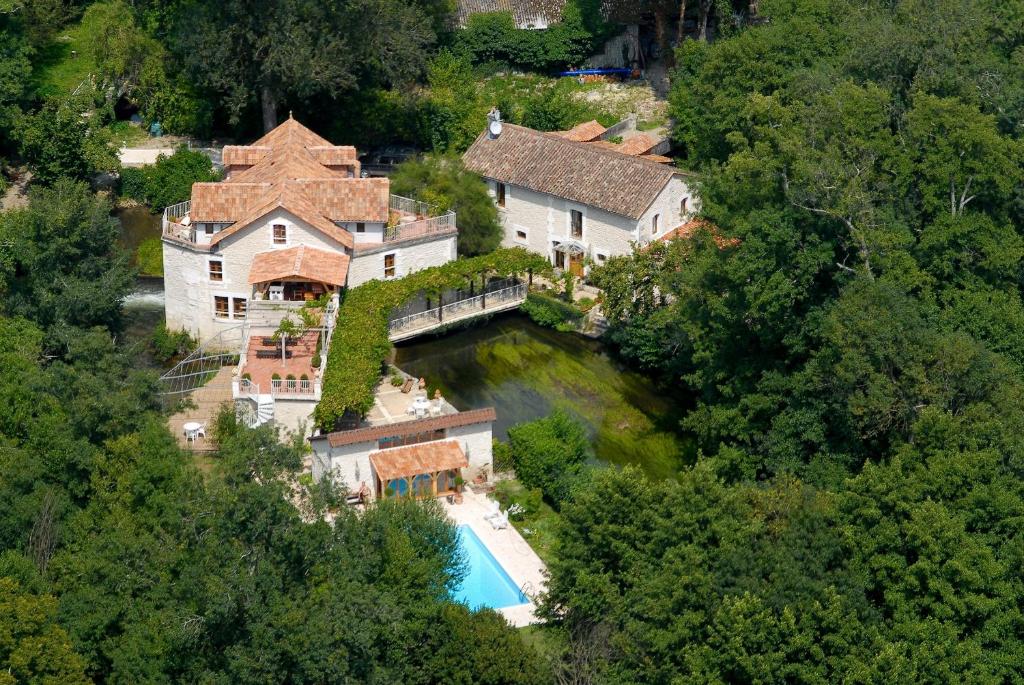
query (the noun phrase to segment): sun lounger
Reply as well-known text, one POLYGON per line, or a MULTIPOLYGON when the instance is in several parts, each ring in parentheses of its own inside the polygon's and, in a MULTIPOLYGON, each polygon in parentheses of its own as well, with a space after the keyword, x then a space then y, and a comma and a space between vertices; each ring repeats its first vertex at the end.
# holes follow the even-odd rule
POLYGON ((501 514, 500 503, 495 500, 487 499, 487 514, 486 512, 483 518, 486 520, 489 520, 498 516, 501 514))
POLYGON ((509 521, 507 512, 501 512, 498 516, 488 520, 492 527, 497 530, 503 530, 507 528, 509 521))
POLYGON ((406 380, 401 389, 401 393, 407 394, 411 391, 415 383, 415 381, 411 378, 406 380))

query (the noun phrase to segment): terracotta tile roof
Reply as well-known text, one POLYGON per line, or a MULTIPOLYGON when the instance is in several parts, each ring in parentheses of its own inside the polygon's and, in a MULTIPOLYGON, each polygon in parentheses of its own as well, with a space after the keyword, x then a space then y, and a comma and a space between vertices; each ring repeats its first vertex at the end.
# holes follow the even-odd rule
POLYGON ((720 229, 713 224, 703 219, 692 219, 658 238, 658 240, 667 242, 677 238, 682 239, 690 239, 700 228, 705 228, 711 232, 713 240, 720 249, 736 246, 741 242, 736 238, 727 238, 721 235, 720 229))
POLYGON ((623 140, 623 142, 618 146, 618 150, 624 154, 633 155, 641 155, 651 150, 658 142, 643 133, 639 133, 623 140))
POLYGON ((671 164, 675 161, 670 157, 659 155, 647 154, 641 155, 644 159, 664 164, 671 164))
POLYGON ((330 446, 334 447, 364 442, 371 442, 387 437, 398 437, 482 423, 493 423, 496 419, 496 410, 492 407, 446 415, 377 426, 364 427, 351 430, 334 432, 313 438, 312 440, 327 438, 330 446))
POLYGON ((593 143, 577 143, 554 134, 541 132, 511 124, 505 124, 503 133, 494 141, 482 133, 465 154, 464 161, 469 169, 485 177, 600 208, 633 219, 640 219, 673 177, 682 173, 674 167, 604 149, 593 143))
POLYGON ((246 214, 273 187, 268 183, 223 183, 205 182, 193 184, 192 189, 190 217, 192 222, 234 222, 246 214))
POLYGON ((259 253, 254 256, 251 266, 248 283, 252 284, 285 279, 291 277, 298 277, 330 285, 343 286, 346 282, 349 257, 337 252, 330 252, 307 246, 301 245, 296 247, 259 253))
POLYGON ((272 186, 260 205, 226 229, 215 233, 210 242, 211 246, 219 244, 223 239, 235 234, 277 209, 284 209, 335 240, 346 247, 351 248, 354 242, 351 234, 324 217, 309 201, 304 194, 304 188, 302 182, 286 182, 272 186))
POLYGON ((390 186, 388 178, 346 179, 314 180, 303 182, 304 194, 322 215, 334 221, 352 221, 387 222, 389 215, 390 186))
POLYGON ((266 146, 243 146, 232 145, 223 147, 222 158, 224 166, 243 165, 254 165, 260 161, 270 152, 271 148, 266 146))
POLYGON ((225 165, 246 167, 219 183, 193 184, 191 214, 192 221, 231 222, 233 226, 214 235, 211 243, 215 245, 225 238, 238 232, 277 208, 282 208, 347 247, 353 244, 351 234, 335 225, 335 221, 385 222, 389 215, 389 181, 384 178, 365 179, 349 177, 349 171, 330 167, 358 167, 356 149, 350 146, 334 146, 291 118, 249 146, 229 146, 225 148, 225 165))
POLYGON ((479 13, 500 12, 506 12, 511 13, 517 26, 524 27, 541 19, 551 24, 561 20, 566 0, 458 0, 456 11, 456 17, 459 25, 464 26, 471 15, 479 13))
POLYGON ((556 132, 558 136, 578 142, 588 142, 595 141, 608 130, 595 120, 582 123, 567 131, 556 132))
POLYGON ((469 462, 457 440, 442 441, 423 443, 373 452, 370 455, 370 460, 378 476, 382 481, 467 467, 469 462))

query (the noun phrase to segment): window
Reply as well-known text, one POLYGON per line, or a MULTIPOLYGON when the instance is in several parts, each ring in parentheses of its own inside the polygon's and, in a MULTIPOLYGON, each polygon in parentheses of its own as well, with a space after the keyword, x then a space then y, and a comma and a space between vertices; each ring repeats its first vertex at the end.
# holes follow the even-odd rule
POLYGON ((688 198, 684 197, 680 203, 680 218, 685 217, 688 211, 688 198))
POLYGON ((496 182, 496 200, 497 204, 501 207, 505 207, 506 201, 506 187, 504 183, 496 182))
POLYGON ((595 261, 599 264, 603 264, 605 263, 607 259, 607 255, 600 253, 596 253, 595 256, 595 261))
POLYGON ((247 298, 237 298, 233 298, 233 318, 237 319, 241 319, 245 318, 247 307, 247 298))
POLYGON ((206 235, 212 235, 214 232, 214 224, 212 224, 206 223, 208 224, 203 224, 203 228, 206 235))
POLYGON ((287 244, 287 230, 285 225, 275 224, 273 227, 273 244, 287 244))
POLYGON ((209 263, 209 275, 210 281, 221 282, 223 281, 223 262, 211 260, 209 263))
POLYGON ((652 231, 652 235, 657 235, 659 228, 659 221, 660 215, 657 214, 652 217, 652 225, 651 223, 652 231))
POLYGON ((582 212, 575 210, 570 210, 571 226, 571 236, 574 238, 582 238, 583 230, 583 216, 582 212))
POLYGON ((365 223, 359 221, 356 225, 356 232, 359 233, 364 233, 365 231, 365 223))
POLYGON ((228 297, 224 296, 214 296, 215 312, 215 316, 218 318, 229 318, 228 297))
POLYGON ((525 242, 527 239, 527 235, 526 231, 521 230, 517 230, 516 233, 516 238, 517 240, 525 242))
POLYGON ((396 272, 395 267, 395 253, 384 255, 384 274, 385 278, 390 278, 394 277, 396 272))

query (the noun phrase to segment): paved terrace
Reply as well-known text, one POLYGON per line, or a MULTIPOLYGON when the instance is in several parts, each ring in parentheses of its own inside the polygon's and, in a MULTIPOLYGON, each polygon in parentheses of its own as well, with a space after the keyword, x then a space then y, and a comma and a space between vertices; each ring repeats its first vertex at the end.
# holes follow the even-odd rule
POLYGON ((231 383, 234 366, 224 366, 207 383, 181 398, 188 400, 187 407, 169 417, 168 422, 169 428, 181 447, 194 452, 212 452, 216 450, 216 445, 213 440, 212 431, 213 423, 222 406, 226 403, 231 407, 233 403, 231 383), (207 438, 200 437, 194 442, 186 441, 183 426, 189 422, 195 422, 206 425, 207 438))
MULTIPOLYGON (((416 385, 407 393, 403 393, 400 387, 391 386, 390 376, 385 376, 378 385, 374 394, 374 405, 365 417, 363 425, 374 426, 387 425, 416 419, 416 416, 408 411, 416 397, 425 395, 425 391, 420 391, 416 385)), ((448 415, 458 413, 456 409, 446 401, 442 400, 441 411, 440 415, 448 415)))
POLYGON ((546 589, 546 566, 511 523, 505 530, 496 530, 483 518, 490 510, 486 496, 472 492, 467 487, 462 504, 450 504, 441 499, 445 512, 458 525, 468 525, 484 544, 517 586, 531 599, 529 603, 498 610, 514 627, 522 627, 540 622, 536 615, 537 606, 534 599, 546 589))
POLYGON ((261 334, 255 331, 251 333, 246 352, 246 361, 242 372, 250 374, 252 384, 259 386, 259 393, 270 394, 273 374, 277 373, 283 380, 290 374, 299 380, 304 373, 311 385, 318 371, 311 366, 320 334, 319 330, 306 331, 293 345, 291 339, 285 349, 292 354, 288 359, 281 359, 279 342, 270 346, 264 344, 264 338, 270 338, 272 333, 261 334), (274 358, 257 358, 257 352, 262 350, 264 354, 276 351, 274 358))

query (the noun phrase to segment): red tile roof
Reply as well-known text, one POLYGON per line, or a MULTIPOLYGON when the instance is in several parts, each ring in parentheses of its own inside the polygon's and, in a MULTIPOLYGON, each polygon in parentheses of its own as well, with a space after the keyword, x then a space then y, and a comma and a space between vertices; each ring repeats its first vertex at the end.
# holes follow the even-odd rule
POLYGON ((478 137, 463 157, 467 168, 485 177, 595 207, 636 220, 640 219, 673 177, 684 173, 673 167, 642 158, 604 149, 596 143, 581 143, 569 140, 553 133, 546 133, 511 124, 505 124, 501 135, 496 139, 489 138, 486 132, 478 137))
POLYGON ((457 440, 430 442, 378 451, 371 453, 370 458, 378 477, 383 481, 391 479, 426 474, 467 467, 469 462, 457 440))
POLYGON ((557 132, 557 135, 572 141, 581 142, 588 142, 595 141, 608 130, 594 119, 580 124, 567 131, 563 131, 557 132))
POLYGON ((736 246, 741 242, 736 238, 727 238, 721 235, 720 229, 713 224, 703 219, 692 219, 658 238, 658 240, 667 242, 677 238, 682 239, 689 239, 701 228, 707 229, 712 235, 713 240, 720 249, 736 246))
POLYGON ((364 442, 371 442, 387 437, 398 437, 482 423, 493 423, 496 419, 496 410, 492 407, 446 415, 382 425, 335 432, 313 438, 313 440, 326 438, 330 446, 334 447, 364 442))
POLYGON ((335 146, 290 118, 279 126, 249 146, 227 146, 223 152, 226 166, 247 167, 236 171, 221 183, 197 183, 192 187, 191 221, 234 223, 231 227, 214 235, 211 243, 215 244, 258 220, 277 207, 284 209, 348 247, 352 246, 351 234, 333 223, 337 221, 385 222, 389 213, 389 180, 381 178, 367 179, 358 178, 358 163, 355 147, 335 146))
POLYGON ((307 246, 301 245, 291 248, 260 253, 254 256, 250 269, 249 280, 250 284, 286 279, 290 277, 298 277, 330 285, 345 286, 350 257, 337 252, 330 252, 307 246))

